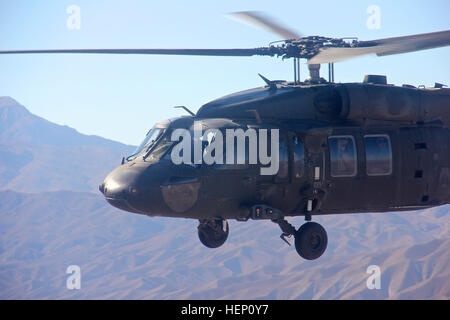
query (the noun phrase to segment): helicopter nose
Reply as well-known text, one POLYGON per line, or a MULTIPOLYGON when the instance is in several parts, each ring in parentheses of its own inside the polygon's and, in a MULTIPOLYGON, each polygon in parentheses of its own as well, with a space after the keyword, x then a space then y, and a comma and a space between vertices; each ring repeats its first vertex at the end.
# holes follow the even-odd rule
POLYGON ((136 185, 140 172, 135 170, 124 170, 123 168, 119 167, 108 175, 99 187, 100 192, 102 192, 108 202, 115 207, 119 208, 119 209, 135 213, 143 213, 132 206, 136 199, 137 190, 136 185))

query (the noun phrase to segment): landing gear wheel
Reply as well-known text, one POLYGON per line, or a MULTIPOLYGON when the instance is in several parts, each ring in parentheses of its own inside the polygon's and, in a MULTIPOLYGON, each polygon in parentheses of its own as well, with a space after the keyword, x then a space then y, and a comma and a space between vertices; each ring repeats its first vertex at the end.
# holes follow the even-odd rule
POLYGON ((200 240, 202 244, 209 248, 215 248, 219 247, 225 243, 227 239, 229 232, 229 227, 227 221, 222 219, 217 219, 213 220, 204 220, 200 221, 198 228, 198 235, 200 240))
POLYGON ((327 245, 327 234, 324 228, 320 224, 313 222, 307 222, 301 226, 295 234, 295 247, 298 254, 303 258, 309 260, 313 260, 318 258, 325 252, 327 245))

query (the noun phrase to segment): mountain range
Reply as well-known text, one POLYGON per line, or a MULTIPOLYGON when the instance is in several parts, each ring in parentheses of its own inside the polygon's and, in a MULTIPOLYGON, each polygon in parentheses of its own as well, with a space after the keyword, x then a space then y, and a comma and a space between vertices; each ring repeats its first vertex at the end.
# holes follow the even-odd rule
POLYGON ((27 192, 54 191, 59 190, 89 191, 95 192, 104 178, 113 168, 119 164, 123 156, 131 154, 134 147, 125 145, 96 136, 89 136, 81 134, 74 129, 52 123, 31 113, 23 106, 10 97, 0 97, 0 189, 27 192))
MULTIPOLYGON (((124 212, 111 207, 97 190, 97 186, 133 147, 98 137, 84 135, 71 128, 54 124, 31 113, 12 98, 0 97, 0 299, 370 299, 450 299, 450 270, 447 266, 450 259, 450 205, 420 211, 321 216, 313 218, 327 229, 329 241, 326 253, 316 261, 302 260, 292 247, 281 241, 279 227, 272 222, 252 221, 245 222, 230 221, 230 235, 226 244, 216 250, 202 246, 197 237, 197 221, 184 219, 153 218, 124 212), (70 290, 66 288, 67 269, 72 264, 81 268, 81 289, 70 290), (372 265, 379 266, 381 273, 381 289, 367 289, 367 268, 372 265)), ((303 224, 303 218, 288 219, 295 226, 303 224)))

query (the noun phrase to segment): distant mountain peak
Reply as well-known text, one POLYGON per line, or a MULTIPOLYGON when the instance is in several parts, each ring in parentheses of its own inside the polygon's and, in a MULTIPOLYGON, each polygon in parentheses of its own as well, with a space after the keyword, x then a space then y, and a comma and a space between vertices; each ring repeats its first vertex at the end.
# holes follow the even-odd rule
POLYGON ((33 114, 25 107, 9 96, 4 96, 0 98, 0 144, 31 145, 78 146, 115 146, 121 144, 116 142, 96 136, 90 136, 82 134, 70 127, 56 124, 49 121, 39 116, 33 114))
POLYGON ((2 125, 3 129, 20 120, 21 119, 30 117, 31 113, 22 105, 12 98, 7 96, 2 96, 4 97, 0 97, 0 125, 2 125))
POLYGON ((17 101, 12 98, 8 96, 0 96, 0 109, 1 107, 14 106, 21 106, 17 101))
POLYGON ((97 186, 112 169, 119 164, 122 157, 131 154, 134 147, 126 145, 96 136, 82 134, 67 126, 62 126, 51 122, 30 112, 23 106, 11 97, 0 97, 0 189, 8 189, 32 192, 47 190, 58 190, 97 191, 97 186))

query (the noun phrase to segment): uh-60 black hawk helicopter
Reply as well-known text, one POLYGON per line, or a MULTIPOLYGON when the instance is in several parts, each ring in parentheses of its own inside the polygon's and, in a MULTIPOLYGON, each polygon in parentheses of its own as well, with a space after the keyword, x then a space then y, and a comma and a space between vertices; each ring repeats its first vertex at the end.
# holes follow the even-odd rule
MULTIPOLYGON (((413 210, 450 203, 450 90, 437 82, 434 88, 416 87, 410 85, 396 86, 388 84, 385 76, 367 75, 362 83, 335 83, 333 63, 365 54, 374 53, 380 56, 410 52, 450 45, 450 30, 446 31, 369 41, 330 38, 315 36, 303 37, 256 12, 242 12, 235 15, 263 26, 282 36, 284 40, 266 47, 247 49, 97 49, 6 51, 0 53, 73 53, 150 54, 223 56, 242 56, 265 55, 294 59, 294 82, 271 81, 261 76, 267 85, 262 87, 231 94, 203 105, 196 114, 183 107, 191 115, 156 123, 134 154, 122 160, 122 164, 108 175, 99 188, 109 203, 116 207, 130 212, 152 216, 199 219, 198 236, 204 245, 211 248, 219 247, 226 241, 229 231, 227 219, 246 220, 270 220, 278 224, 282 231, 281 238, 294 236, 296 250, 303 258, 311 260, 320 257, 327 247, 327 234, 323 227, 310 219, 315 215, 413 210), (249 164, 247 151, 243 164, 174 163, 170 156, 177 143, 170 138, 176 129, 193 131, 196 126, 205 129, 216 129, 224 134, 227 129, 257 130, 278 130, 278 150, 264 150, 269 154, 278 151, 278 171, 273 175, 261 175, 262 164, 249 164), (307 59, 311 78, 300 82, 300 62, 302 58, 307 59), (307 222, 297 230, 285 219, 294 216, 304 216, 307 222), (322 63, 329 63, 329 81, 320 77, 319 68, 322 63)), ((203 153, 218 135, 200 142, 203 153)), ((250 137, 244 140, 244 148, 249 145, 250 137)))

